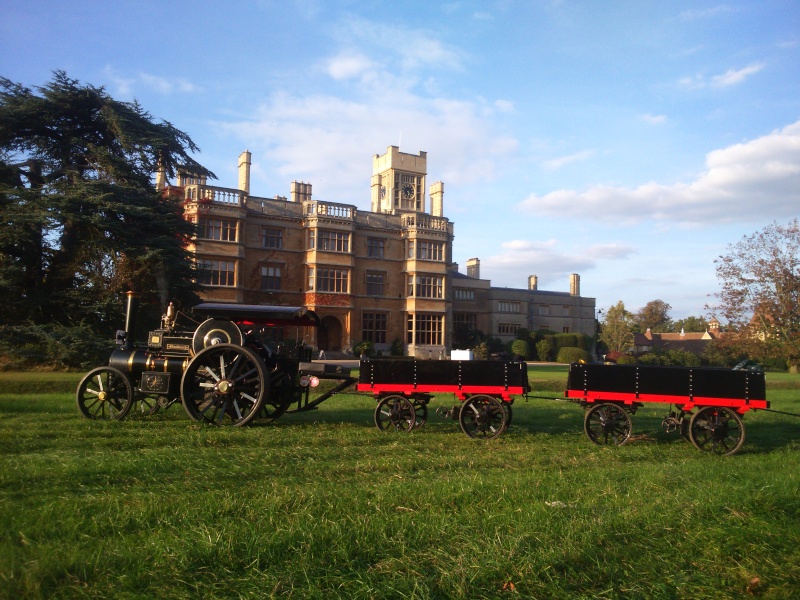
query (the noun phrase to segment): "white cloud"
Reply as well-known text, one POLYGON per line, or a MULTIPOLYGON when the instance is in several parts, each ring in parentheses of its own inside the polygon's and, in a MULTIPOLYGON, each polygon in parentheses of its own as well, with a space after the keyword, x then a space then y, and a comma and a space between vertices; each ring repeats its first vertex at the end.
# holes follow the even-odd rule
POLYGON ((763 63, 757 63, 741 69, 731 69, 723 74, 715 76, 711 78, 711 86, 720 88, 739 84, 741 83, 750 76, 759 72, 765 67, 763 63))
POLYGON ((755 63, 746 67, 739 69, 730 69, 722 74, 712 76, 709 78, 704 74, 698 74, 693 76, 685 77, 679 80, 679 85, 689 89, 701 89, 706 87, 721 88, 725 88, 743 83, 746 79, 764 69, 765 63, 755 63))
POLYGON ((429 30, 408 28, 398 25, 372 21, 360 18, 348 18, 337 24, 332 31, 334 37, 343 48, 360 47, 365 52, 374 56, 388 55, 388 59, 396 62, 406 71, 427 67, 443 70, 463 70, 463 62, 461 52, 438 39, 436 32, 429 30))
POLYGON ((666 115, 658 115, 644 114, 640 116, 641 120, 654 125, 665 123, 667 119, 666 115))
MULTIPOLYGON (((555 239, 541 241, 513 240, 502 244, 503 251, 499 254, 481 259, 482 271, 487 275, 491 272, 491 278, 500 281, 517 281, 521 276, 538 275, 540 284, 546 285, 554 281, 565 278, 571 273, 588 271, 595 269, 599 260, 621 260, 637 253, 636 249, 624 243, 614 243, 598 244, 587 248, 583 247, 573 253, 560 250, 555 239)), ((524 286, 524 282, 520 282, 519 286, 524 286)))
POLYGON ((375 69, 375 64, 367 57, 358 53, 343 53, 326 60, 326 71, 333 79, 340 80, 349 79, 362 76, 362 75, 375 69))
POLYGON ((557 216, 584 220, 589 219, 632 224, 647 220, 694 225, 705 223, 744 222, 768 215, 775 218, 796 216, 800 200, 800 121, 756 139, 711 152, 706 156, 706 169, 691 182, 668 185, 651 182, 632 188, 597 184, 583 191, 564 189, 541 195, 533 194, 517 205, 521 211, 540 216, 557 216))
POLYGON ((685 21, 694 21, 714 17, 718 15, 734 12, 733 8, 726 5, 719 5, 704 9, 692 9, 681 12, 678 19, 685 21))
POLYGON ((168 78, 141 72, 132 77, 126 77, 120 74, 110 66, 106 66, 104 70, 104 76, 111 81, 117 95, 131 97, 145 89, 164 95, 169 95, 175 93, 196 93, 202 91, 202 88, 183 78, 168 78))
POLYGON ((428 166, 430 183, 438 179, 463 183, 493 180, 499 166, 517 150, 517 139, 495 133, 490 116, 485 116, 483 103, 438 98, 428 99, 398 89, 364 96, 353 100, 330 96, 297 96, 285 93, 275 94, 257 110, 252 120, 223 124, 222 128, 237 135, 254 154, 254 161, 263 160, 272 164, 274 171, 292 178, 301 178, 314 184, 314 194, 322 200, 348 202, 364 207, 369 203, 368 175, 364 174, 364 148, 383 154, 388 144, 401 145, 401 151, 412 153, 425 149, 436 161, 428 166))
POLYGON ((595 151, 589 149, 565 156, 552 159, 546 161, 541 165, 547 170, 557 170, 571 163, 587 160, 595 155, 595 151))
POLYGON ((515 108, 513 102, 507 100, 499 99, 494 102, 494 107, 500 112, 506 113, 510 113, 514 112, 515 108))

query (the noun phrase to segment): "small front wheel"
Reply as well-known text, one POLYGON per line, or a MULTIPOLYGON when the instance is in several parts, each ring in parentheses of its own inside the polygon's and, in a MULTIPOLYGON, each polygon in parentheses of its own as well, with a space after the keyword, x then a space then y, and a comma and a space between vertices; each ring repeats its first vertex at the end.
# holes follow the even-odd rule
POLYGON ((627 442, 630 436, 632 428, 631 418, 623 408, 615 404, 603 403, 591 407, 585 414, 584 431, 591 441, 600 445, 621 445, 627 442))
POLYGON ((80 382, 76 394, 76 402, 81 413, 88 419, 104 419, 121 420, 127 415, 133 404, 133 387, 131 381, 124 373, 113 367, 98 367, 87 374, 80 382))
POLYGON ((402 396, 388 396, 381 399, 376 408, 374 415, 374 421, 377 428, 383 431, 387 430, 391 428, 397 431, 410 431, 415 428, 416 418, 416 411, 414 406, 411 401, 402 396))

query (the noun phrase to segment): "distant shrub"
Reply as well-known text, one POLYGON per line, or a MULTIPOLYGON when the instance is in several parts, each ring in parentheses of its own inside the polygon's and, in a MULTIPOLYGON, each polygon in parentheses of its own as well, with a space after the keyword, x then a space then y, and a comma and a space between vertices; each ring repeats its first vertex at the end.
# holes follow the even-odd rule
POLYGON ((559 350, 557 356, 557 362, 562 363, 570 363, 582 361, 588 361, 588 353, 583 349, 575 347, 564 347, 559 350))
POLYGON ((631 365, 636 364, 636 358, 632 356, 625 354, 620 354, 616 360, 617 365, 631 365))
POLYGON ((550 360, 553 347, 552 342, 547 339, 543 339, 536 343, 536 349, 537 355, 539 360, 543 362, 550 360))
POLYGON ((485 360, 489 358, 489 353, 488 346, 487 342, 483 341, 476 345, 473 349, 474 357, 480 360, 485 360))
POLYGON ((401 340, 397 338, 395 338, 392 343, 390 352, 392 356, 404 356, 404 346, 401 340))
POLYGON ((362 356, 362 355, 370 357, 374 354, 374 343, 370 340, 364 340, 354 345, 353 350, 356 356, 362 356))
POLYGON ((517 339, 512 342, 511 347, 511 353, 514 357, 519 356, 526 360, 529 358, 529 347, 528 342, 524 339, 517 339))

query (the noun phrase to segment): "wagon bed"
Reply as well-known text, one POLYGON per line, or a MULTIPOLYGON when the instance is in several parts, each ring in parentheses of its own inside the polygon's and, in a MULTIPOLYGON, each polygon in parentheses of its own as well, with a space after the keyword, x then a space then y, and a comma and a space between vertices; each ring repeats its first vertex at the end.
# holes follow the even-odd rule
POLYGON ((357 386, 358 390, 381 394, 389 393, 409 395, 424 393, 454 393, 461 401, 471 395, 482 394, 494 396, 508 402, 513 395, 521 395, 529 391, 527 375, 527 365, 523 362, 514 362, 479 360, 473 361, 444 361, 396 360, 365 360, 360 363, 360 374, 357 386))

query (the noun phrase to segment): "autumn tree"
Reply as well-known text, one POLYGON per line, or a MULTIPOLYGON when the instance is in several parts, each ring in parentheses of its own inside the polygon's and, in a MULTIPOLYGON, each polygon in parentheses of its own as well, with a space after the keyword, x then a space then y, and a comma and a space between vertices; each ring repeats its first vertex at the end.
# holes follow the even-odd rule
POLYGON ((633 318, 635 324, 642 333, 648 329, 654 332, 665 332, 671 330, 672 322, 669 313, 672 307, 663 300, 658 299, 649 302, 643 307, 637 311, 633 318))
POLYGON ((624 352, 632 347, 634 339, 632 330, 633 316, 625 308, 623 301, 620 300, 617 304, 609 308, 601 325, 601 331, 599 335, 598 340, 606 345, 610 352, 624 352))
POLYGON ((716 260, 716 271, 721 289, 716 295, 719 304, 710 308, 725 318, 729 325, 726 341, 752 357, 762 360, 771 359, 785 360, 795 371, 800 357, 800 225, 795 218, 786 225, 780 225, 776 222, 730 246, 727 253, 716 260))
POLYGON ((138 103, 113 100, 105 90, 70 79, 64 72, 56 72, 51 82, 33 90, 0 77, 0 247, 0 323, 88 322, 97 329, 118 326, 121 312, 120 294, 130 288, 143 293, 145 301, 162 302, 172 296, 189 300, 193 297, 193 266, 185 245, 194 227, 183 218, 180 203, 155 192, 153 177, 160 167, 171 178, 180 166, 200 175, 214 176, 188 155, 199 150, 189 136, 165 121, 156 122, 138 103))

